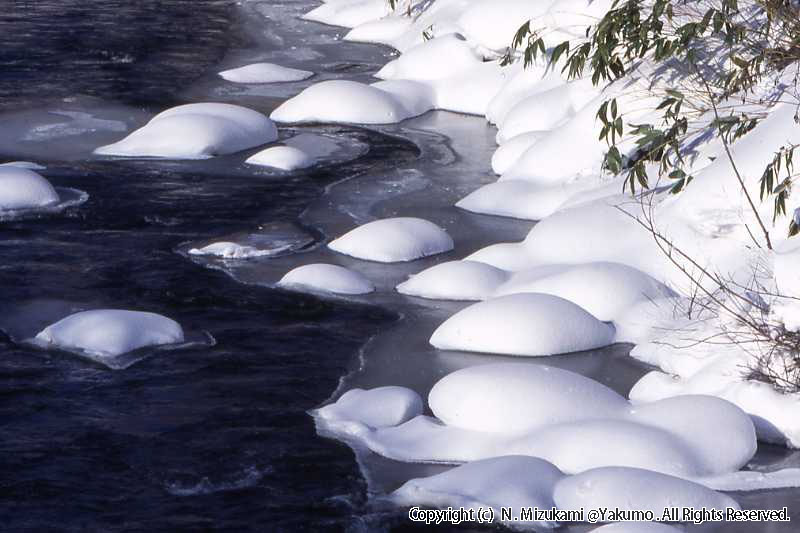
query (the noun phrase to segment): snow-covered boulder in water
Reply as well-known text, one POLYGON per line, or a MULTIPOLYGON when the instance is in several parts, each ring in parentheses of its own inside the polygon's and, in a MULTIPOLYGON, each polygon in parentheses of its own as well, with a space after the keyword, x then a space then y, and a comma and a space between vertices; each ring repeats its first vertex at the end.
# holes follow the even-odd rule
POLYGON ((429 405, 434 415, 448 425, 471 430, 492 433, 520 434, 551 425, 595 419, 616 418, 628 405, 627 400, 609 388, 591 379, 572 372, 542 365, 515 363, 496 363, 465 368, 449 374, 437 382, 431 390, 428 397, 429 405))
POLYGON ((409 261, 453 250, 454 244, 452 238, 440 227, 424 219, 408 217, 398 217, 376 220, 358 227, 329 243, 328 247, 337 252, 361 259, 385 263, 409 261))
POLYGON ((739 509, 738 503, 728 496, 693 482, 667 475, 646 470, 621 467, 605 467, 591 470, 559 480, 555 488, 554 497, 556 506, 563 509, 594 509, 605 507, 611 509, 618 508, 622 510, 652 510, 655 515, 660 517, 666 508, 678 507, 682 508, 687 507, 725 510, 728 507, 739 509))
POLYGON ((237 105, 217 103, 198 103, 184 105, 169 109, 157 115, 143 127, 135 131, 119 142, 95 149, 95 154, 128 157, 153 157, 183 159, 198 159, 233 153, 277 140, 277 129, 272 121, 259 112, 237 105))
POLYGON ((297 69, 285 67, 270 63, 255 63, 241 67, 220 72, 219 75, 226 80, 238 83, 252 84, 273 83, 288 82, 305 80, 313 75, 313 72, 297 69))
POLYGON ((59 348, 105 358, 117 356, 143 347, 179 343, 184 342, 184 334, 180 324, 166 317, 148 312, 103 309, 75 313, 47 327, 36 335, 34 341, 43 346, 59 348))
POLYGON ((508 279, 509 274, 505 271, 487 264, 471 261, 450 261, 435 265, 413 276, 396 287, 397 291, 403 294, 433 299, 458 300, 480 300, 490 297, 497 289, 503 283, 508 279))
POLYGON ((368 279, 361 274, 341 266, 319 263, 306 265, 296 268, 288 273, 278 282, 279 286, 296 289, 301 289, 352 295, 369 293, 374 291, 375 287, 368 279))
POLYGON ((520 293, 542 293, 555 295, 568 300, 584 308, 600 320, 607 321, 615 319, 636 303, 643 301, 675 296, 671 290, 648 275, 632 267, 618 263, 604 262, 596 262, 573 266, 565 266, 560 270, 544 276, 537 269, 515 273, 511 279, 497 290, 496 296, 520 293))
POLYGON ((312 85, 274 110, 270 116, 275 121, 281 123, 297 123, 320 122, 375 124, 397 123, 427 110, 410 110, 394 95, 379 88, 348 80, 329 80, 312 85))
POLYGON ((454 34, 450 34, 427 41, 413 47, 402 54, 399 58, 389 62, 374 75, 380 79, 434 80, 442 79, 480 64, 481 60, 473 51, 469 44, 462 38, 454 34))
POLYGON ((398 504, 406 506, 420 505, 435 506, 439 508, 485 508, 490 507, 495 510, 495 518, 500 521, 500 507, 513 507, 515 520, 507 523, 516 527, 552 528, 558 525, 552 522, 521 521, 519 511, 523 508, 536 507, 546 510, 554 506, 552 494, 555 486, 564 476, 555 466, 538 458, 522 456, 505 456, 468 463, 431 477, 412 479, 391 494, 391 499, 398 504))
POLYGON ((352 389, 343 394, 336 402, 318 409, 314 413, 325 425, 333 429, 342 430, 342 425, 362 424, 371 428, 391 427, 401 424, 421 414, 423 410, 422 400, 417 393, 407 388, 394 386, 386 386, 368 390, 358 389, 352 389))
POLYGON ((430 342, 435 348, 523 356, 546 356, 587 350, 603 347, 613 343, 614 327, 602 322, 581 307, 565 299, 550 295, 529 293, 508 295, 474 304, 453 315, 433 333, 430 342))
POLYGON ((58 193, 46 179, 34 171, 16 166, 2 166, 0 170, 0 211, 37 208, 57 204, 60 200, 58 193))

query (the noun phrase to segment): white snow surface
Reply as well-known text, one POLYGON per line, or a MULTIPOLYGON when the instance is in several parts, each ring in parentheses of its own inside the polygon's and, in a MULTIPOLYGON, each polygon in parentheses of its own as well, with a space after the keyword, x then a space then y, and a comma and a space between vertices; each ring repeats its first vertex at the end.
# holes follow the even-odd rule
POLYGON ((651 510, 657 516, 661 516, 665 509, 673 507, 688 507, 724 510, 728 507, 739 509, 739 504, 731 497, 690 481, 660 473, 622 467, 605 467, 587 471, 567 477, 559 481, 554 490, 554 499, 556 507, 564 509, 595 509, 605 507, 611 509, 618 508, 622 510, 651 510))
POLYGON ((421 109, 417 106, 408 107, 395 95, 378 87, 345 80, 328 80, 313 85, 282 104, 270 114, 271 119, 280 123, 297 123, 320 122, 378 124, 395 123, 420 114, 431 108, 421 109))
POLYGON ((397 291, 403 294, 433 299, 456 300, 482 300, 490 297, 509 277, 508 272, 483 263, 466 261, 451 261, 438 264, 412 276, 409 280, 397 285, 397 291))
POLYGON ((260 84, 299 81, 307 79, 313 75, 313 72, 281 66, 271 63, 255 63, 240 67, 223 71, 218 74, 227 81, 246 84, 260 84))
POLYGON ((316 159, 300 149, 290 146, 273 146, 265 149, 255 154, 244 162, 251 165, 263 166, 273 168, 284 171, 291 171, 310 167, 315 163, 316 159))
POLYGON ((604 323, 578 305, 557 296, 535 293, 518 293, 499 297, 474 304, 460 311, 445 321, 432 335, 430 342, 435 348, 523 356, 544 356, 588 350, 609 345, 613 342, 615 327, 604 323))
POLYGON ((326 425, 335 426, 340 422, 349 426, 372 428, 392 427, 403 423, 423 413, 423 402, 419 395, 407 388, 394 386, 386 386, 368 390, 358 389, 352 389, 343 394, 337 401, 314 411, 318 421, 326 425))
POLYGON ((360 273, 338 265, 316 263, 301 266, 294 269, 281 278, 277 285, 288 288, 326 292, 349 295, 366 294, 374 291, 375 287, 365 276, 360 273))
POLYGON ((196 103, 171 108, 157 115, 145 125, 117 143, 97 148, 95 154, 128 157, 152 157, 176 159, 200 159, 232 153, 275 141, 277 137, 277 130, 273 122, 259 112, 237 105, 218 103, 196 103))
POLYGON ((396 217, 373 221, 358 227, 329 243, 328 247, 337 252, 361 259, 385 263, 410 261, 424 257, 434 255, 452 250, 454 246, 452 238, 441 228, 435 224, 424 219, 409 217, 396 217))
POLYGON ((14 165, 0 166, 0 212, 13 210, 38 208, 56 204, 60 201, 59 195, 47 179, 32 170, 14 165))
POLYGON ((101 309, 75 313, 47 327, 37 334, 34 340, 42 346, 59 348, 71 351, 76 351, 105 359, 112 358, 143 347, 150 346, 181 343, 184 339, 183 329, 176 321, 154 313, 124 310, 101 309))
POLYGON ((556 467, 546 461, 527 456, 504 456, 469 463, 430 477, 409 480, 389 496, 397 504, 406 506, 421 505, 474 509, 490 507, 495 510, 496 521, 500 521, 500 507, 512 507, 514 511, 512 520, 502 522, 515 529, 544 528, 550 529, 557 526, 555 522, 521 520, 520 510, 529 507, 548 509, 554 507, 553 494, 554 488, 564 476, 556 467))

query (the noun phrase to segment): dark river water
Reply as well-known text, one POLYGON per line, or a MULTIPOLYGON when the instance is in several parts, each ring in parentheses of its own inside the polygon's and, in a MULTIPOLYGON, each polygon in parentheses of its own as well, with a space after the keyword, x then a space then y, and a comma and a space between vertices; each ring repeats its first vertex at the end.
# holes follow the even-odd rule
MULTIPOLYGON (((317 406, 331 394, 360 344, 395 317, 380 308, 322 301, 317 298, 240 284, 224 274, 189 262, 174 252, 179 243, 231 233, 261 222, 293 222, 308 203, 349 172, 417 156, 413 145, 374 134, 351 132, 373 146, 357 163, 298 174, 284 180, 259 178, 241 169, 240 160, 222 160, 213 168, 196 164, 96 161, 80 156, 85 136, 75 135, 5 148, 0 161, 35 156, 49 168, 41 172, 56 185, 84 190, 91 196, 86 204, 58 216, 0 223, 0 325, 33 333, 48 321, 77 309, 104 307, 149 310, 177 319, 191 335, 213 335, 216 345, 154 355, 123 371, 113 371, 67 354, 34 350, 14 343, 8 335, 0 334, 0 531, 312 531, 358 529, 364 521, 364 484, 348 447, 317 436, 306 410, 317 406), (223 172, 227 164, 240 170, 223 172)), ((183 101, 180 92, 217 66, 230 48, 247 42, 235 31, 239 9, 232 2, 215 0, 14 0, 3 3, 0 23, 0 135, 17 138, 31 130, 29 121, 47 121, 40 108, 122 105, 117 118, 141 120, 137 113, 158 110, 183 101)))
MULTIPOLYGON (((282 139, 303 131, 323 133, 369 149, 351 161, 280 176, 241 163, 256 150, 201 162, 116 161, 92 157, 93 148, 114 141, 166 107, 194 101, 236 102, 266 113, 310 83, 335 77, 365 81, 391 54, 385 48, 341 42, 342 30, 298 20, 314 0, 235 1, 229 0, 6 0, 0 12, 0 162, 25 159, 46 165, 42 173, 57 187, 84 190, 90 199, 57 215, 0 222, 0 531, 401 531, 411 528, 401 509, 387 508, 367 495, 391 490, 410 477, 433 474, 442 467, 397 464, 374 456, 358 457, 344 444, 318 436, 308 412, 345 387, 399 384, 425 392, 446 372, 495 360, 492 356, 435 351, 426 342, 434 326, 455 310, 449 304, 402 298, 391 290, 397 281, 437 261, 458 258, 499 239, 521 240, 530 223, 470 214, 451 207, 457 199, 494 178, 487 167, 496 132, 481 119, 436 112, 403 124, 369 130, 321 125, 280 129, 282 139), (18 342, 72 312, 94 308, 123 308, 158 312, 179 321, 195 344, 179 351, 138 353, 142 360, 117 372, 70 354, 34 349, 18 342), (409 264, 375 266, 326 253, 321 242, 373 216, 422 215, 447 228, 456 241, 454 253, 409 264), (272 289, 269 284, 302 261, 332 261, 361 269, 375 280, 380 293, 357 301, 330 300, 272 289), (230 267, 186 258, 188 243, 206 243, 243 232, 295 245, 287 255, 230 267), (215 76, 219 70, 256 61, 270 61, 317 72, 310 81, 266 86, 231 86, 215 76)), ((605 350, 539 360, 589 375, 624 393, 648 369, 627 357, 628 346, 614 346, 605 350)), ((736 494, 745 509, 790 506, 797 521, 798 490, 736 494)), ((800 453, 763 445, 751 467, 768 470, 800 464, 800 453)), ((794 531, 768 526, 724 531, 794 531)), ((723 531, 712 524, 691 531, 723 531)), ((590 526, 571 526, 568 531, 585 532, 590 526)))

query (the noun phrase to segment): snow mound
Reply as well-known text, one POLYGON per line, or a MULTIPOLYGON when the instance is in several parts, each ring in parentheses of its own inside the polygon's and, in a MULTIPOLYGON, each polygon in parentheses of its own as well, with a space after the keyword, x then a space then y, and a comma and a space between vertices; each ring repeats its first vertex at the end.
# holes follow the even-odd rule
POLYGON ((54 347, 72 351, 76 351, 101 358, 112 358, 143 347, 179 343, 183 342, 184 334, 180 324, 168 318, 154 313, 136 311, 103 309, 75 313, 47 327, 37 334, 34 341, 45 347, 54 347))
POLYGON ((257 111, 230 104, 212 103, 200 103, 178 106, 158 114, 143 127, 135 131, 119 142, 97 148, 94 153, 101 155, 136 157, 153 157, 183 159, 199 159, 232 153, 275 141, 277 137, 277 129, 272 121, 257 111))
POLYGON ((550 215, 571 196, 578 192, 574 189, 584 185, 542 187, 536 184, 521 180, 506 180, 487 184, 474 191, 456 203, 457 207, 477 213, 531 220, 540 220, 550 215))
POLYGON ((364 23, 355 27, 344 36, 343 40, 348 41, 391 45, 394 41, 402 36, 411 27, 412 23, 410 19, 406 17, 389 17, 364 23))
POLYGON ((492 169, 497 175, 502 174, 509 170, 525 151, 545 135, 545 132, 539 131, 529 131, 513 137, 501 145, 494 153, 491 160, 492 169))
POLYGON ((464 259, 467 260, 484 263, 501 269, 514 272, 533 268, 539 263, 529 256, 525 247, 522 243, 497 243, 478 250, 464 259))
POLYGON ((256 63, 233 69, 226 70, 219 73, 220 76, 226 80, 237 83, 252 84, 257 84, 287 82, 298 81, 304 80, 312 76, 313 72, 297 69, 285 67, 270 63, 256 63))
POLYGON ((525 356, 546 356, 588 350, 609 345, 613 342, 614 328, 602 322, 581 307, 565 299, 545 294, 522 293, 509 295, 474 304, 453 315, 433 333, 430 342, 435 348, 525 356))
POLYGON ((306 14, 301 18, 326 24, 351 28, 384 17, 391 12, 388 2, 384 0, 329 0, 306 14))
POLYGON ((504 52, 510 46, 510 41, 521 25, 529 20, 544 15, 553 2, 552 0, 546 0, 538 2, 531 2, 527 0, 493 0, 489 2, 476 2, 469 4, 460 16, 457 22, 471 41, 487 49, 504 52))
POLYGON ((452 238, 440 227, 426 220, 408 217, 398 217, 376 220, 358 227, 329 243, 328 247, 337 252, 361 259, 385 263, 409 261, 453 250, 454 244, 452 238))
POLYGON ((310 167, 315 163, 315 159, 305 152, 297 148, 289 146, 274 146, 261 151, 248 158, 245 162, 246 164, 269 167, 285 171, 291 171, 310 167))
POLYGON ((520 434, 555 424, 617 417, 628 405, 627 400, 604 385, 575 373, 547 366, 516 363, 499 363, 465 368, 449 374, 436 383, 429 394, 429 405, 435 416, 450 426, 489 433, 520 434))
POLYGON ((322 422, 328 427, 346 431, 348 427, 354 427, 356 431, 362 425, 371 428, 378 428, 395 426, 403 423, 421 414, 423 410, 423 402, 417 393, 407 388, 394 386, 386 386, 368 390, 358 389, 352 389, 343 394, 335 403, 322 407, 314 412, 318 420, 322 422))
POLYGON ((556 485, 554 492, 554 500, 557 507, 565 509, 595 509, 606 507, 610 509, 633 510, 651 510, 659 518, 667 508, 678 507, 687 507, 725 510, 728 507, 739 509, 738 503, 730 497, 693 482, 667 475, 646 470, 622 467, 605 467, 591 470, 562 479, 556 485))
POLYGON ((16 166, 2 166, 0 170, 0 211, 5 211, 38 208, 57 204, 60 200, 59 195, 48 180, 32 170, 16 166))
POLYGON ((508 280, 509 274, 505 271, 486 264, 472 261, 451 261, 438 264, 419 273, 397 286, 397 291, 404 294, 426 298, 450 300, 482 300, 491 296, 501 284, 508 280))
POLYGON ((541 293, 555 295, 575 303, 603 321, 610 321, 623 314, 632 306, 642 301, 676 296, 671 290, 648 275, 632 267, 616 263, 598 262, 572 266, 564 266, 562 270, 543 276, 540 269, 515 273, 508 282, 497 289, 496 296, 519 293, 541 293))
POLYGON ((374 291, 375 287, 368 279, 358 272, 336 265, 317 263, 302 266, 294 269, 285 275, 277 284, 283 287, 311 290, 341 294, 366 294, 374 291))
POLYGON ((389 62, 374 75, 379 79, 434 80, 443 79, 480 64, 481 60, 473 51, 469 44, 460 36, 455 34, 451 34, 426 41, 411 48, 403 53, 399 58, 389 62))
POLYGON ((192 255, 213 256, 220 257, 226 259, 245 259, 275 254, 274 250, 260 250, 251 246, 242 245, 232 242, 223 241, 210 244, 202 248, 192 248, 187 252, 192 255))
POLYGON ((297 123, 320 122, 376 124, 395 123, 419 114, 403 105, 397 96, 376 87, 346 80, 329 80, 312 85, 274 110, 270 116, 275 121, 281 123, 297 123), (333 101, 337 105, 330 105, 333 101))
POLYGON ((495 517, 499 521, 501 507, 514 507, 513 520, 505 523, 515 527, 554 528, 557 524, 552 522, 520 521, 519 509, 530 507, 548 509, 554 506, 552 495, 555 486, 563 478, 563 474, 553 465, 537 458, 520 456, 505 456, 465 464, 434 476, 410 480, 391 494, 390 498, 399 505, 409 506, 416 505, 476 509, 490 507, 495 510, 495 517))

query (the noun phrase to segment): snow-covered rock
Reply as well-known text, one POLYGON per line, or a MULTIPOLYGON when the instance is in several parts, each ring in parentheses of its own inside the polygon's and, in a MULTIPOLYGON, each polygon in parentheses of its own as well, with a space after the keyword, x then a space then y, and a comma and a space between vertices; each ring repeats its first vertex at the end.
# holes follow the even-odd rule
POLYGON ((489 297, 509 278, 509 274, 505 271, 486 264, 472 261, 450 261, 435 265, 413 276, 408 280, 397 286, 397 291, 404 294, 426 298, 449 300, 482 300, 489 297))
POLYGON ((510 280, 497 289, 495 296, 520 293, 541 293, 555 295, 575 303, 602 321, 610 321, 624 313, 632 306, 644 300, 652 300, 675 296, 671 290, 648 275, 632 267, 617 263, 597 262, 564 267, 561 271, 554 269, 547 275, 543 275, 541 269, 518 272, 513 275, 510 280))
POLYGON ((495 510, 495 520, 501 521, 500 507, 510 507, 514 509, 512 520, 505 523, 516 528, 552 528, 558 525, 552 522, 520 520, 520 509, 534 507, 549 509, 554 506, 552 494, 555 486, 563 478, 563 474, 552 464, 537 458, 521 456, 505 456, 465 464, 431 477, 412 479, 391 494, 391 500, 402 506, 424 505, 444 508, 448 507, 474 509, 490 507, 495 510))
POLYGON ((329 243, 328 247, 337 252, 361 259, 385 263, 409 261, 453 250, 454 244, 452 238, 440 227, 426 220, 409 217, 398 217, 376 220, 358 227, 329 243))
POLYGON ((358 425, 374 428, 397 426, 421 414, 423 410, 423 403, 418 394, 407 388, 392 386, 387 386, 367 390, 359 389, 352 389, 343 394, 336 402, 317 409, 314 413, 318 420, 323 422, 329 429, 340 430, 355 426, 355 430, 360 429, 358 425))
POLYGON ((245 162, 246 164, 269 167, 284 171, 291 171, 310 167, 315 163, 315 159, 305 152, 297 148, 289 146, 274 146, 261 151, 248 158, 245 162))
POLYGON ((347 41, 371 43, 390 45, 408 31, 413 22, 407 17, 387 17, 382 19, 366 22, 355 27, 344 36, 343 40, 347 41))
POLYGON ((220 241, 208 245, 202 248, 192 248, 188 250, 188 254, 202 256, 214 256, 226 259, 243 259, 271 255, 275 252, 271 250, 261 250, 251 246, 241 245, 237 243, 224 241, 220 241))
POLYGON ((492 169, 497 174, 502 174, 512 167, 525 151, 538 140, 543 137, 546 133, 541 131, 528 131, 509 139, 498 148, 494 153, 491 160, 492 169))
POLYGON ((233 153, 277 140, 277 129, 272 121, 257 111, 231 104, 213 103, 198 103, 184 105, 169 109, 157 115, 144 126, 117 143, 97 148, 94 153, 101 155, 132 157, 153 157, 183 159, 198 159, 233 153))
POLYGON ((48 180, 32 170, 17 166, 2 166, 0 170, 0 211, 37 208, 57 204, 60 200, 59 195, 48 180))
POLYGON ((27 161, 13 161, 0 164, 0 167, 16 167, 35 171, 40 170, 45 170, 47 167, 38 163, 27 161))
POLYGON ((143 347, 150 346, 180 343, 184 340, 183 330, 178 323, 166 317, 154 313, 123 310, 102 309, 75 313, 47 327, 37 334, 34 341, 43 346, 75 351, 102 358, 111 358, 143 347))
POLYGON ((512 272, 533 268, 540 263, 529 255, 526 248, 523 243, 497 243, 478 250, 465 258, 465 260, 479 262, 512 272))
POLYGON ((471 2, 456 21, 471 41, 487 49, 496 51, 503 52, 510 46, 512 38, 522 24, 545 14, 553 1, 547 0, 532 2, 525 0, 494 0, 490 2, 471 2))
POLYGON ((575 373, 548 366, 517 363, 497 363, 470 367, 449 374, 436 383, 429 394, 429 405, 435 416, 450 426, 484 432, 518 435, 552 425, 591 420, 617 418, 628 405, 627 400, 604 385, 575 373))
POLYGON ((285 102, 272 112, 270 118, 280 123, 297 123, 320 122, 377 124, 396 123, 421 113, 418 109, 408 109, 396 95, 373 86, 346 80, 330 80, 315 84, 285 102), (337 105, 330 105, 333 101, 337 105))
POLYGON ((374 75, 379 79, 436 80, 446 78, 480 64, 481 60, 473 51, 467 42, 458 35, 451 34, 426 41, 404 52, 399 58, 389 62, 374 75))
POLYGON ((460 350, 524 356, 544 356, 588 350, 609 345, 613 342, 614 327, 602 322, 581 307, 565 299, 545 294, 522 293, 499 297, 474 304, 453 315, 434 332, 430 340, 431 344, 440 349, 460 350))
POLYGON ((270 63, 256 63, 220 72, 219 75, 226 80, 237 83, 252 84, 260 84, 299 81, 304 80, 312 76, 313 72, 297 69, 285 67, 270 63))
POLYGON ((353 28, 360 25, 383 17, 390 13, 390 8, 388 2, 381 0, 329 0, 304 15, 303 19, 331 25, 353 28))
POLYGON ((540 220, 550 215, 571 196, 583 187, 582 183, 569 186, 553 186, 545 187, 523 180, 506 180, 487 184, 474 191, 456 203, 457 207, 477 213, 531 220, 540 220))
POLYGON ((289 272, 277 284, 283 287, 304 290, 309 290, 352 295, 369 293, 374 291, 375 287, 366 277, 359 273, 341 266, 329 264, 316 263, 298 267, 289 272))
POLYGON ((690 481, 667 475, 646 470, 621 467, 605 467, 591 470, 564 478, 557 483, 554 492, 554 500, 557 507, 565 509, 595 509, 602 508, 628 510, 651 510, 655 515, 660 517, 665 509, 675 507, 682 508, 686 507, 724 510, 728 507, 739 509, 739 505, 733 498, 690 481))

